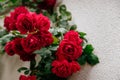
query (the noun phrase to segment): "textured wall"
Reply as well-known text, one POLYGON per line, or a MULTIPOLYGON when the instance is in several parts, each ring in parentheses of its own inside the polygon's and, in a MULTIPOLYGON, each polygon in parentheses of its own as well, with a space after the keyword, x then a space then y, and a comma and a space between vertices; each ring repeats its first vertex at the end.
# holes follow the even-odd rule
MULTIPOLYGON (((70 76, 70 80, 120 80, 120 0, 63 0, 63 3, 67 5, 69 11, 71 11, 73 16, 73 22, 77 24, 78 26, 78 30, 86 32, 88 34, 87 37, 88 38, 90 43, 92 43, 95 48, 95 54, 99 56, 100 60, 100 63, 97 65, 93 67, 86 65, 83 67, 82 68, 81 72, 79 72, 71 77, 70 76)), ((23 64, 20 60, 19 62, 18 57, 15 56, 13 59, 13 57, 9 57, 5 55, 1 58, 0 63, 0 71, 2 74, 2 78, 0 73, 0 80, 17 80, 18 77, 17 68, 22 65, 26 65, 29 63, 23 64), (12 71, 11 73, 9 72, 12 71)), ((0 24, 4 22, 0 21, 0 24)))

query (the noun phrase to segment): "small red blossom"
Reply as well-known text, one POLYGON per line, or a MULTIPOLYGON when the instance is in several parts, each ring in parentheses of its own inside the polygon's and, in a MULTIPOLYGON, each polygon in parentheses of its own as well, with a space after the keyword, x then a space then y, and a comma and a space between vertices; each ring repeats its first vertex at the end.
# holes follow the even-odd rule
POLYGON ((36 77, 37 76, 29 76, 21 75, 19 78, 19 80, 37 80, 36 77))
POLYGON ((12 41, 8 42, 5 46, 5 50, 8 55, 13 56, 15 53, 12 48, 13 42, 14 41, 12 41))

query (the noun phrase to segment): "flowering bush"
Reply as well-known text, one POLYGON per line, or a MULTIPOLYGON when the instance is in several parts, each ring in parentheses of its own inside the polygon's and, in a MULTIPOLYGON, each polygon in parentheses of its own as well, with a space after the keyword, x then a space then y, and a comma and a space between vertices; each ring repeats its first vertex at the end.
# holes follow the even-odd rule
MULTIPOLYGON (((94 47, 93 49, 92 45, 87 43, 87 39, 85 37, 86 33, 77 31, 77 29, 76 25, 70 25, 69 22, 72 18, 71 13, 67 10, 65 5, 61 5, 58 9, 60 10, 54 10, 52 14, 49 11, 45 10, 45 11, 38 14, 34 12, 29 11, 26 7, 22 6, 20 6, 14 9, 14 11, 10 13, 10 16, 6 16, 4 20, 4 25, 5 29, 1 31, 0 39, 1 47, 9 56, 18 55, 22 61, 30 61, 30 68, 24 67, 19 68, 18 71, 20 72, 24 71, 24 75, 20 76, 19 80, 67 80, 67 78, 81 69, 81 65, 85 64, 86 62, 92 65, 99 63, 98 57, 93 54, 94 47), (39 54, 40 61, 39 62, 36 58, 39 54)), ((42 3, 43 3, 48 5, 40 8, 42 9, 53 8, 56 2, 56 0, 45 0, 39 5, 40 6, 44 5, 42 3)), ((34 2, 38 2, 37 0, 33 0, 34 2)))

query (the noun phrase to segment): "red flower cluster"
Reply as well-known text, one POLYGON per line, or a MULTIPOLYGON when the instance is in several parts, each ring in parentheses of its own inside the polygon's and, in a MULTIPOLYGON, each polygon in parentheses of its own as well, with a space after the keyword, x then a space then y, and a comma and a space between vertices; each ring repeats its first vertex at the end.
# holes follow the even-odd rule
POLYGON ((36 77, 37 76, 27 76, 21 75, 19 79, 20 80, 37 80, 36 77))
MULTIPOLYGON (((34 13, 21 13, 24 11, 20 12, 21 10, 18 11, 18 9, 18 8, 14 9, 17 10, 18 12, 18 13, 15 11, 13 11, 17 13, 15 14, 14 12, 14 16, 18 15, 17 16, 17 18, 16 23, 13 24, 16 24, 16 28, 19 32, 20 31, 21 34, 27 34, 27 37, 25 38, 16 38, 13 40, 7 43, 5 47, 5 51, 6 51, 8 55, 12 56, 12 55, 16 54, 20 56, 20 60, 21 59, 24 61, 29 61, 35 58, 35 54, 32 53, 36 50, 38 50, 42 48, 42 47, 49 46, 51 44, 52 44, 53 41, 52 34, 48 31, 50 27, 50 20, 48 18, 41 14, 38 15, 34 13), (17 14, 19 13, 19 15, 17 14)), ((8 23, 8 25, 11 25, 11 23, 8 23)), ((18 7, 20 8, 22 7, 18 7)), ((12 14, 11 16, 13 16, 12 14)))
POLYGON ((16 26, 17 17, 21 14, 24 13, 29 13, 27 9, 25 7, 21 6, 16 8, 15 9, 12 13, 11 11, 11 15, 6 17, 4 20, 4 26, 8 31, 12 30, 16 30, 17 29, 16 26))
POLYGON ((52 70, 53 73, 60 77, 66 78, 71 75, 71 74, 80 70, 80 66, 77 62, 76 60, 81 56, 82 52, 82 48, 81 43, 82 45, 82 39, 80 39, 78 33, 74 31, 70 31, 66 33, 63 40, 61 42, 58 49, 56 54, 57 58, 57 60, 55 60, 52 64, 53 67, 52 70))

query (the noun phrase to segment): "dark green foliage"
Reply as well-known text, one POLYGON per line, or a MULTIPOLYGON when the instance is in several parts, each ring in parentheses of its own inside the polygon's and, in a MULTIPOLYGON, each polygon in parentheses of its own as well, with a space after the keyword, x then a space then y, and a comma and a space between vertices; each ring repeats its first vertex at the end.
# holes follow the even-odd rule
POLYGON ((86 62, 93 66, 93 65, 97 65, 95 64, 99 63, 99 60, 97 56, 93 54, 93 50, 94 50, 93 46, 90 44, 88 44, 88 46, 87 44, 83 50, 83 53, 81 57, 80 55, 80 59, 79 57, 78 62, 82 65, 84 65, 86 62))
POLYGON ((91 55, 94 49, 92 45, 90 44, 86 45, 86 46, 83 51, 85 52, 82 52, 88 55, 91 55))
POLYGON ((88 56, 87 57, 87 62, 91 65, 95 65, 100 62, 99 61, 99 60, 97 56, 93 54, 92 54, 88 56))

